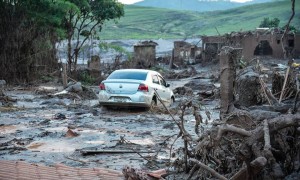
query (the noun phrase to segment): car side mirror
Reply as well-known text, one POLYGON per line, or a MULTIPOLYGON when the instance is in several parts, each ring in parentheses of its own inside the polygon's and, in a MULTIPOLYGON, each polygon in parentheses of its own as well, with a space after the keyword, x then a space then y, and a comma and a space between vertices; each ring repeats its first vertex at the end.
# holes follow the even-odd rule
POLYGON ((167 82, 166 87, 170 87, 170 84, 168 83, 167 82))

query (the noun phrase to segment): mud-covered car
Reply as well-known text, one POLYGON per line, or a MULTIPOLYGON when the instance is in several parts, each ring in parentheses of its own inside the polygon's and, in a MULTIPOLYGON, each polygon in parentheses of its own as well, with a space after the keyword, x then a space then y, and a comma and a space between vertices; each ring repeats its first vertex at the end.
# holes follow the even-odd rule
POLYGON ((172 104, 175 100, 174 93, 170 88, 170 84, 167 83, 160 73, 151 70, 137 69, 123 69, 121 70, 117 70, 111 73, 106 80, 102 81, 99 86, 100 90, 99 95, 99 99, 100 105, 107 106, 112 106, 116 107, 120 106, 137 107, 143 107, 150 108, 158 104, 158 97, 165 103, 172 104))

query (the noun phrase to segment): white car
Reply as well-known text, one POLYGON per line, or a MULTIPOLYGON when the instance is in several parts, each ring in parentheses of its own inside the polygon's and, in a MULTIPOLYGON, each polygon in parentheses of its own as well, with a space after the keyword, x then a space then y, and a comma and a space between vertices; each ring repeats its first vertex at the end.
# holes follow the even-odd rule
POLYGON ((158 104, 160 98, 164 103, 169 105, 175 101, 175 98, 172 90, 169 88, 170 86, 161 75, 161 74, 155 71, 150 70, 138 69, 123 69, 121 70, 117 70, 111 73, 106 80, 102 81, 99 86, 100 90, 99 95, 99 99, 100 105, 107 106, 112 106, 116 107, 121 106, 129 106, 143 107, 150 108, 158 104))

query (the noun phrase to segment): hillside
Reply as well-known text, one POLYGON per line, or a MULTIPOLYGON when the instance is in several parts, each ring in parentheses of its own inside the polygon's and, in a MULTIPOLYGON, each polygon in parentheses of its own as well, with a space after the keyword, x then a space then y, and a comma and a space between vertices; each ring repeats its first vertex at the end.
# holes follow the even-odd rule
POLYGON ((239 7, 252 4, 259 3, 261 3, 275 1, 277 0, 254 0, 244 3, 231 2, 230 0, 146 0, 139 2, 134 4, 134 5, 146 7, 150 7, 163 8, 177 10, 185 10, 202 12, 220 10, 227 10, 227 9, 239 7))
MULTIPOLYGON (((148 39, 171 38, 186 38, 197 37, 200 35, 213 35, 217 34, 216 27, 221 34, 233 31, 248 30, 254 30, 265 17, 274 18, 276 17, 280 19, 280 26, 284 26, 288 20, 291 14, 291 4, 289 0, 285 0, 285 1, 257 4, 245 6, 238 8, 222 11, 217 11, 201 13, 199 12, 170 10, 165 9, 144 7, 132 6, 125 6, 125 17, 121 18, 117 24, 110 22, 104 25, 100 37, 102 39, 148 39)), ((300 30, 300 2, 296 0, 295 15, 291 24, 300 30)))

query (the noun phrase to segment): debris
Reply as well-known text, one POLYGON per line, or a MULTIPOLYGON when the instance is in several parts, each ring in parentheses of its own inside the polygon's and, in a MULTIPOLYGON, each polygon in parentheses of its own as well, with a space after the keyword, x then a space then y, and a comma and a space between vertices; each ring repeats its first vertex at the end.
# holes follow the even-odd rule
POLYGON ((259 74, 255 73, 252 67, 248 67, 248 68, 242 70, 238 75, 236 84, 237 98, 237 102, 239 105, 247 107, 255 105, 262 104, 264 101, 263 97, 264 93, 262 91, 260 83, 260 79, 259 74))
POLYGON ((5 94, 1 88, 0 90, 0 100, 1 106, 11 107, 13 103, 17 101, 17 100, 5 95, 5 94))
POLYGON ((26 162, 20 161, 14 161, 0 160, 0 175, 1 179, 105 179, 122 180, 123 176, 120 171, 112 170, 105 168, 83 168, 66 166, 62 164, 57 164, 53 166, 47 166, 39 164, 34 164, 26 162))
POLYGON ((70 138, 79 136, 80 135, 76 132, 75 132, 68 128, 68 130, 65 136, 66 137, 70 138))
POLYGON ((184 95, 193 95, 193 90, 191 88, 184 86, 182 87, 178 87, 173 90, 174 95, 175 94, 184 95))
POLYGON ((58 113, 54 115, 54 119, 58 120, 62 120, 66 119, 66 116, 65 115, 61 113, 58 113))
POLYGON ((279 100, 285 100, 290 98, 295 97, 297 90, 297 70, 293 68, 287 67, 289 68, 285 71, 287 72, 281 71, 276 71, 273 73, 272 80, 272 92, 274 95, 274 96, 279 98, 279 100))
POLYGON ((248 169, 246 168, 250 168, 250 171, 254 174, 252 175, 257 175, 258 173, 262 171, 262 170, 265 166, 267 163, 267 159, 264 157, 259 157, 257 158, 250 163, 250 167, 247 167, 243 168, 232 177, 231 176, 231 180, 246 180, 248 177, 248 169))
POLYGON ((77 82, 74 84, 68 85, 68 86, 65 90, 69 92, 75 92, 76 93, 84 91, 83 90, 81 83, 82 82, 77 82))
POLYGON ((114 154, 131 153, 155 153, 155 151, 145 150, 127 150, 125 149, 126 150, 111 149, 109 150, 103 149, 99 150, 81 150, 82 155, 86 155, 103 154, 114 154))
POLYGON ((149 171, 133 168, 134 167, 125 166, 122 170, 124 177, 125 175, 125 180, 155 180, 162 179, 165 174, 166 176, 167 172, 165 169, 162 169, 154 171, 149 171))
POLYGON ((161 170, 152 171, 147 174, 148 175, 155 178, 159 179, 163 177, 162 176, 166 175, 167 173, 168 172, 164 169, 159 169, 161 170))
POLYGON ((6 84, 6 81, 4 80, 0 80, 0 88, 4 88, 6 84))
POLYGON ((49 99, 51 100, 47 100, 40 103, 40 105, 59 105, 66 106, 66 104, 63 100, 57 99, 49 99))

